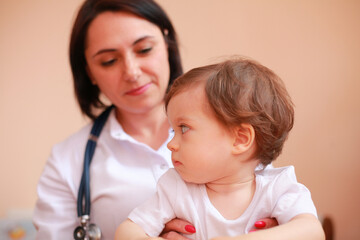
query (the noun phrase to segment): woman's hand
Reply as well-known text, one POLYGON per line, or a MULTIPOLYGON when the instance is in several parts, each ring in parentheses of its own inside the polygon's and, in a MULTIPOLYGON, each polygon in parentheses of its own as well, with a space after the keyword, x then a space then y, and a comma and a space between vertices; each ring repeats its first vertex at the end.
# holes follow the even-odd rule
POLYGON ((290 221, 281 225, 274 227, 275 222, 270 219, 262 219, 258 221, 265 221, 268 226, 266 226, 264 231, 260 231, 252 232, 247 234, 231 237, 226 236, 224 237, 217 237, 210 240, 258 240, 263 239, 286 240, 290 239, 297 240, 325 240, 325 235, 321 225, 318 219, 314 215, 310 214, 300 214, 291 219, 290 221), (270 229, 269 226, 273 226, 270 229))
MULTIPOLYGON (((254 232, 260 230, 268 229, 279 225, 276 219, 274 218, 263 218, 265 219, 260 219, 254 223, 254 229, 249 232, 254 232)), ((212 240, 238 240, 247 239, 245 240, 252 239, 256 239, 256 237, 251 239, 252 235, 250 235, 244 234, 246 235, 241 235, 233 237, 226 236, 218 237, 211 239, 212 240)))
POLYGON ((195 228, 192 224, 187 221, 181 219, 175 218, 167 223, 160 236, 161 237, 165 239, 172 240, 190 240, 179 233, 189 234, 192 234, 196 232, 195 228))
POLYGON ((265 219, 261 219, 256 222, 255 221, 254 227, 256 227, 252 230, 250 231, 256 231, 260 230, 267 229, 277 226, 278 226, 278 223, 276 219, 274 218, 263 218, 265 219))

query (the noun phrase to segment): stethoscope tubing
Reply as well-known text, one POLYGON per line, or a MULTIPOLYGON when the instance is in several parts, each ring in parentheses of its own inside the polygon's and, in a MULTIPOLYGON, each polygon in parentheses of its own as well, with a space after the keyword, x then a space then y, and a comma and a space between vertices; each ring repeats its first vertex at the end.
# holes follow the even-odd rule
POLYGON ((79 188, 77 202, 77 213, 79 217, 86 215, 90 216, 90 209, 91 205, 90 196, 90 164, 94 155, 97 143, 97 140, 108 117, 111 111, 114 106, 112 105, 105 110, 94 122, 93 126, 91 130, 89 138, 86 145, 84 157, 84 167, 79 188), (84 202, 84 207, 83 205, 84 202))
POLYGON ((89 215, 90 213, 90 204, 91 206, 90 199, 90 172, 89 174, 91 160, 94 153, 95 152, 96 142, 89 140, 87 143, 86 147, 84 165, 84 169, 83 171, 79 189, 78 196, 77 207, 78 217, 82 216, 83 215, 89 215), (84 202, 85 206, 82 206, 84 202))

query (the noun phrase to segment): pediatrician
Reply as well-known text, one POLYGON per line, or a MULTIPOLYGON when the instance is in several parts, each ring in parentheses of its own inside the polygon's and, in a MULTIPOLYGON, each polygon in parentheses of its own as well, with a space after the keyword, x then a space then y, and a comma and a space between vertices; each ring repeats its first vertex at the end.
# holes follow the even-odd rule
MULTIPOLYGON (((37 229, 37 239, 108 239, 113 239, 116 228, 128 215, 130 211, 152 195, 156 190, 156 182, 163 173, 172 166, 170 152, 166 146, 172 135, 164 109, 163 97, 168 87, 176 77, 182 74, 182 68, 175 30, 165 12, 153 0, 86 0, 80 8, 72 30, 70 45, 70 60, 76 96, 82 112, 95 122, 88 125, 62 142, 54 146, 38 184, 38 198, 34 213, 33 222, 37 229), (109 108, 102 101, 104 95, 108 99, 113 107, 109 108), (96 117, 107 108, 107 111, 100 118, 96 117)), ((196 230, 191 224, 179 219, 174 219, 167 224, 163 237, 169 239, 188 239, 178 233, 192 234, 196 230)), ((277 223, 270 219, 263 219, 258 226, 270 226, 277 223)))

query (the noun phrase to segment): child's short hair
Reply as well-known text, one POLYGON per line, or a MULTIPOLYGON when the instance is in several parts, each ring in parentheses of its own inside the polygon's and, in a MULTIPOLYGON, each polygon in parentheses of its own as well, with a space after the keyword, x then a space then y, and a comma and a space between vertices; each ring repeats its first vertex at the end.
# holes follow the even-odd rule
POLYGON ((167 107, 169 102, 172 97, 194 85, 201 83, 205 83, 205 93, 211 108, 214 112, 216 117, 226 126, 230 128, 245 123, 251 124, 255 131, 255 139, 257 146, 256 158, 260 160, 262 164, 267 165, 277 158, 281 152, 285 141, 289 132, 293 127, 294 117, 293 103, 281 79, 271 70, 255 61, 240 57, 239 57, 219 63, 193 69, 176 79, 165 97, 165 106, 167 107))

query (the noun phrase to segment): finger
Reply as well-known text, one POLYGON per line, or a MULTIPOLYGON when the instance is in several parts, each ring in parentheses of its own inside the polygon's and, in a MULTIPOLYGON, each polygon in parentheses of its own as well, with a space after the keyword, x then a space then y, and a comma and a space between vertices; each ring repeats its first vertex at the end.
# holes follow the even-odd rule
POLYGON ((175 232, 187 234, 191 234, 196 232, 196 230, 194 226, 190 223, 187 221, 177 218, 175 218, 167 223, 164 228, 163 233, 171 232, 175 232))
POLYGON ((163 238, 169 240, 189 240, 191 239, 187 238, 176 232, 171 231, 169 232, 168 232, 162 235, 159 235, 163 238))
POLYGON ((264 229, 271 228, 279 225, 278 224, 278 223, 276 219, 274 218, 263 218, 265 219, 261 219, 256 222, 255 223, 254 225, 256 229, 264 229))

